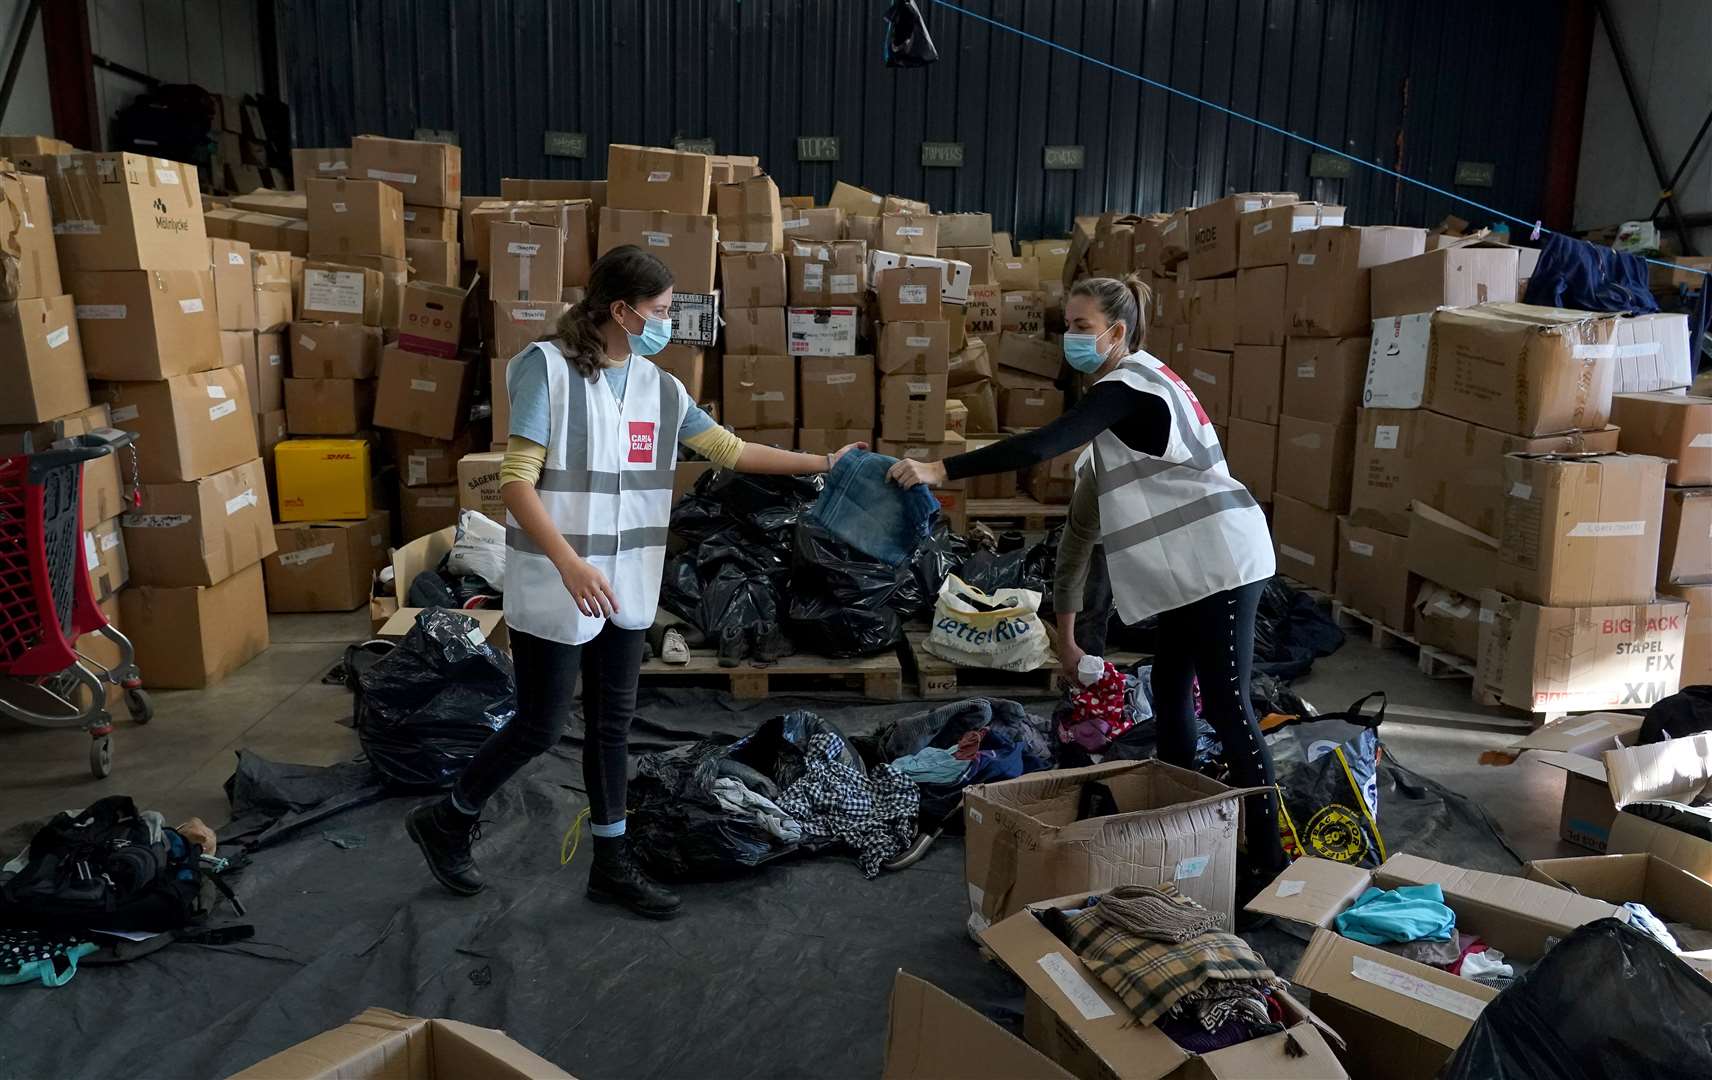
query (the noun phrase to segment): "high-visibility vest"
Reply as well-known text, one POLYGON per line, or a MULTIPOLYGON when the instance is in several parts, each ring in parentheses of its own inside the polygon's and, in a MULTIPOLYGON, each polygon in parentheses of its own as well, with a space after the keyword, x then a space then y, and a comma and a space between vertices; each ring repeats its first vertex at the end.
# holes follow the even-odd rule
POLYGON ((1164 399, 1171 412, 1171 434, 1163 455, 1153 456, 1132 449, 1110 430, 1100 433, 1077 463, 1082 482, 1097 484, 1104 551, 1119 615, 1128 625, 1232 588, 1267 579, 1275 572, 1274 552, 1264 514, 1246 488, 1229 473, 1211 421, 1188 385, 1164 363, 1144 352, 1136 352, 1099 381, 1115 381, 1164 399))
MULTIPOLYGON (((531 345, 546 352, 550 427, 546 459, 536 490, 554 525, 575 552, 601 571, 611 584, 620 608, 610 621, 625 629, 646 629, 654 623, 660 590, 672 504, 677 435, 689 398, 681 383, 644 357, 632 356, 622 403, 603 376, 587 380, 576 373, 553 341, 531 345)), ((543 639, 579 645, 596 637, 606 620, 583 615, 566 589, 557 568, 508 512, 504 610, 508 626, 543 639)))

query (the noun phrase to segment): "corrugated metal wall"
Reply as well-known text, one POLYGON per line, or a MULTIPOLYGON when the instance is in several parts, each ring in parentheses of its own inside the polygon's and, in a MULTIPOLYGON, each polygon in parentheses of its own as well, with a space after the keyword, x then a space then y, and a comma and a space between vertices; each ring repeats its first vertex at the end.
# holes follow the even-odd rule
MULTIPOLYGON (((1358 167, 1349 179, 1309 178, 1311 148, 922 0, 942 60, 926 70, 887 70, 880 62, 885 0, 287 0, 286 54, 298 145, 337 145, 362 132, 409 137, 416 128, 451 129, 463 148, 466 193, 497 193, 500 176, 599 178, 608 141, 667 144, 677 137, 712 138, 719 152, 758 154, 784 192, 827 196, 836 178, 929 201, 938 210, 987 210, 1022 237, 1065 233, 1072 215, 1110 208, 1150 211, 1246 190, 1289 190, 1350 206, 1353 223, 1429 224, 1456 208, 1454 202, 1358 167), (546 130, 586 133, 590 149, 585 160, 547 157, 542 146, 546 130), (797 135, 838 135, 838 163, 798 163, 797 135), (1085 167, 1077 172, 1046 172, 1042 152, 1049 143, 1085 146, 1085 167), (923 140, 964 143, 961 168, 922 168, 923 140)), ((1544 174, 1560 18, 1556 0, 965 0, 972 11, 1448 188, 1461 160, 1496 164, 1491 186, 1457 190, 1528 219, 1536 215, 1544 174)))

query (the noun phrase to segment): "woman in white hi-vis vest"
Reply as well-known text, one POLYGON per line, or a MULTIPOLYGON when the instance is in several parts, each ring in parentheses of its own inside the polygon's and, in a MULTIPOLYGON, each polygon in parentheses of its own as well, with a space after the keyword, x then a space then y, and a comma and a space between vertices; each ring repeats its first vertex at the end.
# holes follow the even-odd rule
POLYGON ((516 673, 517 711, 513 720, 484 744, 444 798, 422 804, 407 814, 406 826, 438 881, 457 894, 473 895, 485 885, 471 852, 483 803, 530 760, 557 744, 581 677, 585 720, 584 767, 594 841, 588 895, 651 917, 670 917, 680 900, 640 870, 624 838, 629 736, 646 633, 656 620, 679 443, 726 469, 765 474, 825 473, 844 451, 831 455, 801 454, 743 442, 700 409, 677 378, 648 360, 671 340, 672 273, 661 261, 633 246, 608 251, 592 266, 587 295, 560 320, 555 333, 513 357, 505 370, 510 413, 509 441, 500 476, 508 518, 504 604, 516 673))
MULTIPOLYGON (((1064 351, 1070 366, 1098 380, 1076 406, 1047 426, 938 463, 901 460, 890 475, 906 487, 1026 468, 1087 445, 1079 460, 1070 516, 1058 553, 1054 600, 1064 667, 1074 675, 1083 656, 1074 633, 1094 544, 1101 544, 1119 615, 1129 625, 1157 615, 1159 646, 1152 672, 1160 760, 1191 768, 1196 743, 1192 683, 1198 675, 1205 714, 1221 738, 1234 780, 1241 785, 1273 785, 1274 767, 1248 699, 1255 617, 1259 599, 1276 566, 1268 526, 1254 498, 1228 471, 1213 426, 1191 389, 1174 371, 1142 349, 1151 290, 1134 276, 1124 281, 1100 277, 1077 282, 1066 297, 1064 351)), ((1274 795, 1253 801, 1247 819, 1248 872, 1266 882, 1283 866, 1274 795)))

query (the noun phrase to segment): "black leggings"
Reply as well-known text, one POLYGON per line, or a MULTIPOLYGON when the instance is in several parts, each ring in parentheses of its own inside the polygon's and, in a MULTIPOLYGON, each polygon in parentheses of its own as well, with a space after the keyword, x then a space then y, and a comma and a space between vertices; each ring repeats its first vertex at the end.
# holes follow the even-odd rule
POLYGON ((629 733, 633 718, 645 630, 624 630, 607 623, 593 640, 579 646, 561 644, 514 630, 510 634, 517 686, 517 713, 511 722, 483 744, 453 787, 456 800, 464 809, 477 810, 530 760, 556 746, 571 711, 580 671, 583 682, 583 711, 587 735, 583 751, 584 775, 594 823, 601 825, 615 824, 625 819, 629 733))
MULTIPOLYGON (((1256 610, 1266 583, 1262 581, 1228 590, 1159 615, 1158 644, 1151 677, 1155 710, 1158 717, 1158 758, 1171 764, 1193 769, 1196 734, 1192 681, 1198 674, 1204 715, 1220 737, 1234 783, 1239 786, 1271 786, 1276 782, 1273 760, 1260 732, 1249 698, 1256 610)), ((1285 865, 1278 827, 1276 794, 1248 798, 1245 810, 1249 864, 1261 872, 1277 872, 1285 865)))

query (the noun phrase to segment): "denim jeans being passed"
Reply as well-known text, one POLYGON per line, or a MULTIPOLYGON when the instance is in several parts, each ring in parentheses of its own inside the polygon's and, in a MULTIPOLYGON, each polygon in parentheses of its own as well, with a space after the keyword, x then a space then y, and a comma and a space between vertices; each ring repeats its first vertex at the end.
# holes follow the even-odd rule
POLYGON ((886 478, 897 459, 856 449, 846 453, 827 476, 825 488, 809 512, 809 519, 824 528, 836 538, 871 557, 895 566, 908 559, 920 540, 928 534, 939 502, 925 485, 904 490, 886 478))

